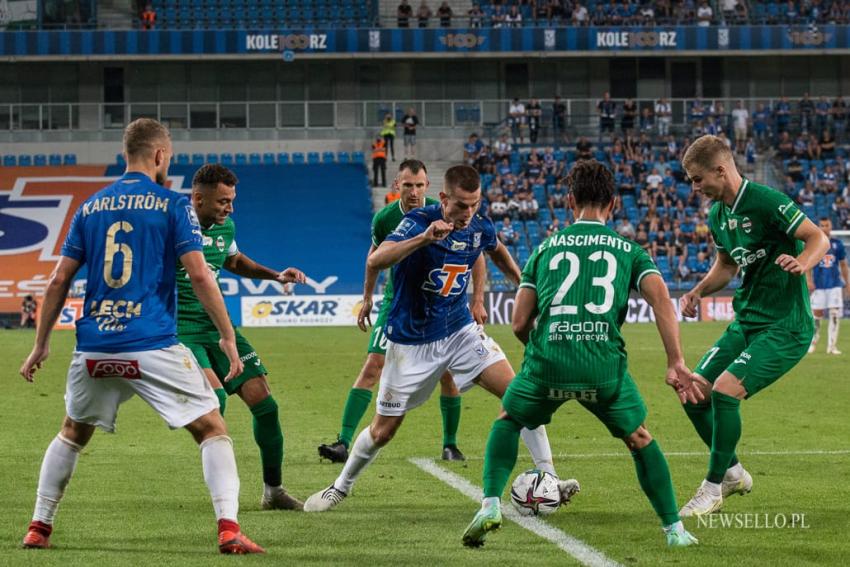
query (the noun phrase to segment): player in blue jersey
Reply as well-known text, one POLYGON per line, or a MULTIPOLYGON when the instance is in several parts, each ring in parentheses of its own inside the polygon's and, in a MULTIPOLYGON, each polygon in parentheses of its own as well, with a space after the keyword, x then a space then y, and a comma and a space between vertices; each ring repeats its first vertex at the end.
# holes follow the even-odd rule
POLYGON ((819 337, 820 322, 826 310, 828 314, 828 329, 827 354, 840 355, 837 345, 840 323, 844 308, 844 296, 850 296, 850 275, 843 242, 831 236, 832 224, 830 218, 820 218, 819 226, 829 240, 829 248, 826 254, 814 268, 806 273, 808 288, 811 293, 810 298, 812 308, 815 319, 815 333, 808 351, 814 353, 819 337))
POLYGON ((221 335, 220 346, 231 364, 225 382, 242 372, 233 330, 219 289, 203 257, 200 225, 188 198, 163 188, 173 151, 168 130, 153 119, 138 119, 127 126, 124 133, 124 153, 128 166, 123 176, 85 201, 76 212, 56 267, 48 282, 34 348, 19 370, 29 382, 48 356, 50 335, 75 275, 84 264, 89 265, 83 317, 76 324, 77 344, 68 373, 65 399, 67 412, 60 431, 48 447, 41 466, 34 515, 22 545, 29 548, 48 548, 55 513, 82 450, 98 427, 113 432, 119 405, 136 394, 156 410, 171 428, 186 428, 200 445, 202 464, 218 522, 220 553, 263 553, 263 549, 242 534, 237 521, 239 481, 231 439, 218 409, 218 400, 190 350, 176 341, 176 261, 183 263, 195 291, 221 335))
MULTIPOLYGON (((367 259, 368 268, 381 270, 391 267, 395 294, 385 331, 388 341, 385 363, 381 374, 376 415, 370 426, 362 431, 356 439, 340 475, 329 487, 312 495, 303 505, 306 512, 328 511, 348 495, 357 477, 394 436, 407 413, 426 402, 442 376, 448 369, 460 391, 464 392, 477 383, 500 398, 515 374, 501 349, 474 321, 469 309, 466 294, 472 268, 482 252, 487 252, 502 272, 517 285, 520 277, 520 270, 503 244, 499 242, 493 222, 477 213, 481 200, 480 177, 474 168, 462 164, 446 171, 439 204, 416 209, 406 214, 399 225, 367 259)), ((522 434, 537 468, 555 474, 550 447, 543 426, 533 430, 523 429, 522 434)), ((572 480, 561 482, 562 499, 567 502, 579 485, 572 480)))

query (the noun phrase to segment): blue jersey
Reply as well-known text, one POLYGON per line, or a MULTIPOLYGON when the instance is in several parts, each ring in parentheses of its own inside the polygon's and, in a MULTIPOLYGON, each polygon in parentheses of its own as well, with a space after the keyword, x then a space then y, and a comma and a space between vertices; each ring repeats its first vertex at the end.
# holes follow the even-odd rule
POLYGON ((829 289, 844 286, 845 282, 842 282, 839 266, 840 262, 846 259, 845 248, 843 243, 839 240, 834 238, 830 238, 830 248, 818 264, 813 270, 813 277, 816 289, 829 289))
MULTIPOLYGON (((392 276, 395 293, 385 331, 388 339, 399 344, 424 344, 447 337, 472 321, 466 294, 472 268, 482 251, 495 249, 498 244, 494 223, 477 213, 466 228, 454 231, 445 239, 416 250, 392 268, 392 276)), ((400 242, 424 233, 431 223, 442 218, 441 206, 437 204, 413 210, 406 215, 393 233, 386 237, 387 241, 400 242)))
POLYGON ((84 202, 76 213, 61 251, 62 255, 89 265, 83 316, 76 324, 77 349, 81 351, 110 353, 143 351, 163 348, 176 344, 176 267, 178 258, 189 251, 203 251, 201 231, 194 211, 187 197, 159 186, 142 173, 128 173, 112 185, 101 190, 84 202))

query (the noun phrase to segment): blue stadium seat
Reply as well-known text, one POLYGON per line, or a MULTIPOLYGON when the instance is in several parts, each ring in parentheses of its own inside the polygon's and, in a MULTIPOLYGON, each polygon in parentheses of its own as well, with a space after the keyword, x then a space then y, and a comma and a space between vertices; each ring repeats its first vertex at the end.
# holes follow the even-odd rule
POLYGON ((335 154, 332 152, 324 152, 322 155, 322 162, 326 164, 333 163, 335 162, 335 154))
POLYGON ((179 165, 189 165, 191 161, 189 154, 183 153, 179 153, 178 155, 177 153, 177 158, 176 163, 179 165))
POLYGON ((280 164, 289 164, 290 162, 290 157, 289 153, 283 152, 281 152, 277 154, 277 163, 280 164))
POLYGON ((46 166, 47 164, 47 156, 44 154, 36 154, 33 161, 35 166, 46 166))
POLYGON ((126 161, 122 152, 115 155, 115 163, 118 165, 122 166, 126 166, 126 161))
POLYGON ((307 155, 307 163, 313 165, 319 164, 320 162, 320 154, 317 152, 309 152, 307 155))
POLYGON ((293 152, 292 155, 292 163, 295 164, 304 164, 305 162, 305 157, 303 153, 301 152, 293 152))
POLYGON ((275 163, 275 157, 274 153, 267 152, 262 155, 262 161, 264 165, 274 165, 275 163))
POLYGON ((352 155, 352 162, 354 163, 365 164, 365 154, 362 152, 357 151, 359 152, 353 152, 352 155))
MULTIPOLYGON (((231 166, 234 164, 234 159, 233 154, 229 153, 222 153, 220 156, 220 160, 222 165, 231 166)), ((214 161, 210 160, 210 163, 215 163, 214 161)))
POLYGON ((350 163, 351 161, 351 157, 349 153, 347 152, 339 152, 337 158, 338 163, 350 163))
POLYGON ((31 166, 32 164, 32 156, 28 154, 23 154, 18 157, 18 165, 21 166, 31 166))
POLYGON ((206 156, 206 162, 211 164, 215 164, 219 163, 219 155, 216 153, 208 153, 206 156))
POLYGON ((61 154, 50 154, 49 159, 49 165, 54 166, 61 166, 62 162, 62 158, 61 154))
MULTIPOLYGON (((260 154, 258 153, 250 153, 248 160, 251 165, 259 165, 262 163, 262 159, 260 154)), ((238 155, 237 157, 237 162, 238 160, 238 155)))
POLYGON ((3 158, 3 164, 5 167, 9 167, 14 166, 17 164, 17 157, 14 155, 4 155, 3 158))
POLYGON ((236 153, 234 157, 235 157, 235 164, 238 165, 247 165, 248 161, 247 155, 244 153, 236 153))
POLYGON ((63 164, 66 165, 76 165, 77 163, 77 158, 76 154, 75 154, 67 153, 69 154, 64 154, 63 160, 63 164))
POLYGON ((204 155, 199 153, 195 153, 193 154, 192 155, 191 164, 199 166, 204 164, 204 155))

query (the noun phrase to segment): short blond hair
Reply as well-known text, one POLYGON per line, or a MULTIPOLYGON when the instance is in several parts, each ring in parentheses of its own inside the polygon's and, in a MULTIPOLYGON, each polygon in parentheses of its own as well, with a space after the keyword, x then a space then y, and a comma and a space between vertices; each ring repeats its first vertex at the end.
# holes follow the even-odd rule
POLYGON ((170 139, 170 133, 167 127, 154 119, 146 118, 139 118, 128 124, 124 131, 123 140, 124 151, 128 159, 141 158, 150 158, 152 152, 156 150, 161 143, 167 143, 170 139))
POLYGON ((734 157, 726 142, 717 136, 709 135, 704 135, 697 139, 688 147, 682 160, 682 167, 687 170, 694 166, 703 169, 710 169, 717 165, 717 161, 734 161, 734 157))

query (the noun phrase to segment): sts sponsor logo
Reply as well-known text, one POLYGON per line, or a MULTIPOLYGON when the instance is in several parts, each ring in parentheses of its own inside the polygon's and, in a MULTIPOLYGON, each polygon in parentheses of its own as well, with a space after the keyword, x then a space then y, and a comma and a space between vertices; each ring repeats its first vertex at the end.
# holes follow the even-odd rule
POLYGON ((465 290, 468 279, 471 272, 466 264, 461 265, 455 264, 444 264, 442 268, 432 270, 428 275, 428 279, 423 283, 422 288, 425 291, 436 293, 444 297, 462 294, 465 290))

